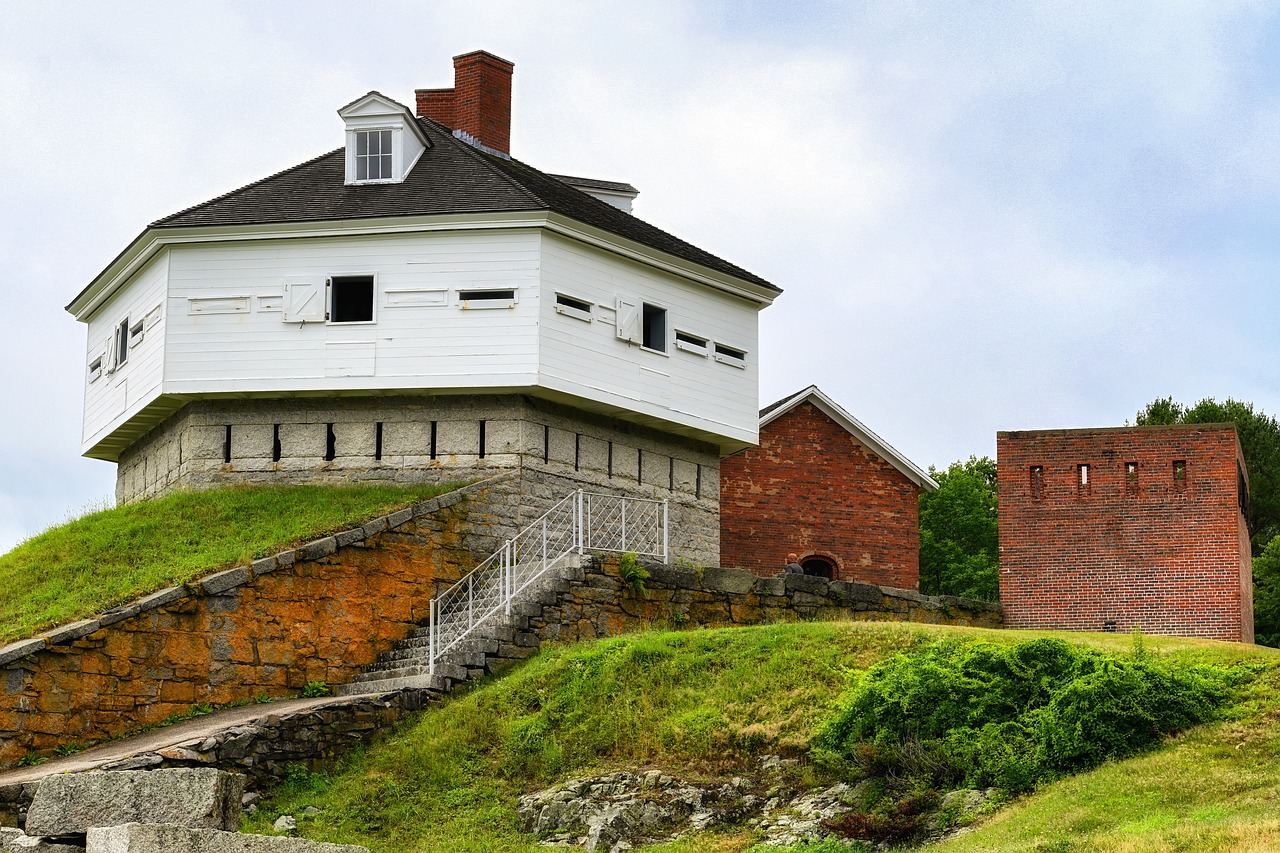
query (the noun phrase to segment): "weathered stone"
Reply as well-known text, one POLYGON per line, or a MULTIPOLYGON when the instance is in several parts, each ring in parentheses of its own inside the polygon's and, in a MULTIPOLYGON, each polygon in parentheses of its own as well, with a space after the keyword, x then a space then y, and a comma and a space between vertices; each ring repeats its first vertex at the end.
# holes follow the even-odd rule
POLYGON ((131 604, 111 609, 102 614, 97 617, 100 627, 106 627, 138 615, 141 611, 140 607, 136 602, 131 604))
POLYGON ((334 536, 336 545, 339 549, 365 540, 366 536, 363 528, 356 528, 354 529, 340 532, 334 536))
POLYGON ((337 546, 336 539, 331 536, 308 543, 298 550, 298 555, 300 559, 307 560, 317 560, 335 553, 337 546))
POLYGON ((47 642, 50 646, 68 644, 95 632, 102 626, 98 619, 87 619, 71 623, 51 630, 44 635, 47 642))
POLYGON ((406 508, 401 510, 394 512, 387 516, 387 521, 388 527, 394 529, 412 520, 414 516, 412 508, 406 508))
POLYGON ((705 568, 702 574, 702 585, 704 589, 713 590, 736 594, 745 594, 753 591, 756 584, 756 575, 744 570, 717 568, 705 568))
POLYGON ((21 833, 8 841, 3 849, 12 853, 61 853, 85 853, 86 848, 80 845, 51 840, 41 837, 30 836, 21 833))
POLYGON ((235 830, 239 822, 245 777, 210 768, 178 768, 147 771, 100 772, 51 776, 43 780, 28 811, 26 831, 34 835, 61 836, 84 833, 91 827, 109 826, 136 821, 163 822, 192 827, 235 830))
POLYGON ((187 589, 181 585, 164 589, 140 599, 137 603, 140 612, 146 612, 180 600, 187 597, 187 589))
POLYGON ((87 834, 88 850, 92 853, 369 853, 366 847, 316 842, 297 838, 244 834, 232 832, 156 824, 129 823, 118 826, 90 829, 87 834))
POLYGON ((297 831, 297 821, 295 817, 291 815, 280 815, 273 824, 273 831, 279 834, 289 834, 297 831))
POLYGON ((12 643, 0 649, 0 665, 5 665, 46 648, 46 641, 41 637, 12 643))
POLYGON ((276 556, 273 555, 256 560, 251 563, 250 568, 253 577, 258 577, 272 572, 280 567, 276 556))
POLYGON ((216 573, 201 579, 198 583, 205 595, 216 595, 247 583, 251 577, 247 568, 239 567, 216 573))
POLYGON ((163 757, 155 753, 144 753, 144 754, 127 758, 104 765, 101 769, 111 771, 126 771, 139 770, 160 765, 164 761, 163 757))

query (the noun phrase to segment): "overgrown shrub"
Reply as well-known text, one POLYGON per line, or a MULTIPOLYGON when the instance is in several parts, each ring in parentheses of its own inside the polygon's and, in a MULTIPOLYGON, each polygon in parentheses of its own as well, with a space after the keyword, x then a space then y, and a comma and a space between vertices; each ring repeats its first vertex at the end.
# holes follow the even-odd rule
POLYGON ((1203 666, 1172 671, 1137 648, 1131 657, 1082 650, 1057 639, 1040 639, 1012 645, 947 640, 896 656, 865 671, 818 734, 814 751, 819 760, 851 763, 864 774, 903 779, 907 787, 996 787, 1012 792, 1027 790, 1040 782, 1140 752, 1172 732, 1211 718, 1227 698, 1227 688, 1241 676, 1229 669, 1203 666))

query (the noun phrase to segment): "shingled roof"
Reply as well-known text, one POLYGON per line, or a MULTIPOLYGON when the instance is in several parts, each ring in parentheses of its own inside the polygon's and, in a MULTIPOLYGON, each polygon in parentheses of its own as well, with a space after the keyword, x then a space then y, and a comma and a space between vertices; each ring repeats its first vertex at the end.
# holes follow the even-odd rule
POLYGON ((431 142, 402 183, 350 185, 345 184, 345 152, 341 148, 213 199, 153 222, 153 228, 277 223, 423 215, 525 211, 551 211, 677 257, 779 292, 771 283, 522 162, 486 153, 454 137, 446 127, 424 117, 417 122, 431 142))

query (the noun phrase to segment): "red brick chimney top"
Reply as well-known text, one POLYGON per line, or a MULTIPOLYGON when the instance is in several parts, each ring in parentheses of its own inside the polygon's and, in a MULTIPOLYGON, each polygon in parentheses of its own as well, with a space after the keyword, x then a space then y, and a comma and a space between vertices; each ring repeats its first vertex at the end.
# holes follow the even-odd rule
POLYGON ((472 137, 485 147, 506 154, 510 153, 510 124, 513 63, 482 50, 478 50, 453 57, 455 79, 453 88, 419 89, 415 91, 417 114, 437 121, 453 130, 460 131, 472 137))

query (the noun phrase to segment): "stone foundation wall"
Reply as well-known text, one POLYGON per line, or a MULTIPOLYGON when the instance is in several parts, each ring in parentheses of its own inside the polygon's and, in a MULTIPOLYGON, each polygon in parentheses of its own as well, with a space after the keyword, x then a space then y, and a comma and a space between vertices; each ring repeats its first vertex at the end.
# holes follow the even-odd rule
POLYGON ((646 496, 674 496, 716 509, 719 504, 719 452, 713 445, 527 396, 513 395, 479 395, 219 400, 193 401, 126 451, 119 460, 116 494, 121 504, 185 488, 204 488, 231 483, 433 482, 478 479, 500 471, 527 469, 646 496))

